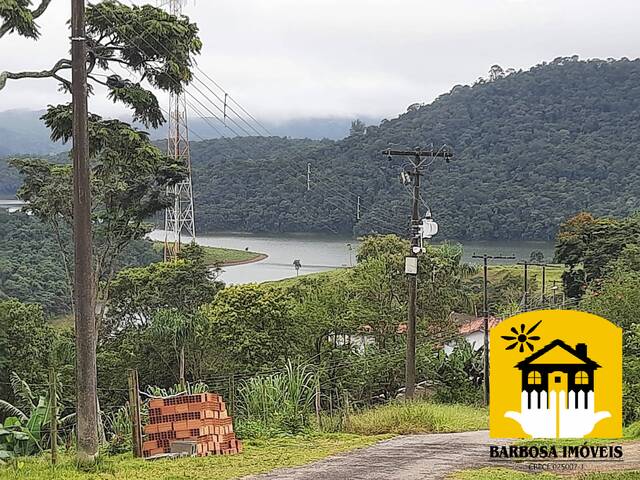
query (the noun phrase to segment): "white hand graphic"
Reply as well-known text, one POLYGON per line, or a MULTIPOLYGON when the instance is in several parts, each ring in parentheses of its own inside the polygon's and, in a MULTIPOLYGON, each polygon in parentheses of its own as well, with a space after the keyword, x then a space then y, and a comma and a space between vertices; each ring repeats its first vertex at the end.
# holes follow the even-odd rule
POLYGON ((521 395, 521 412, 509 411, 505 413, 505 418, 510 418, 518 422, 525 433, 535 438, 556 438, 556 392, 552 391, 549 395, 549 402, 547 402, 547 392, 540 392, 540 408, 538 408, 538 392, 535 391, 531 392, 531 409, 528 405, 528 393, 523 391, 521 395))
POLYGON ((566 396, 566 392, 562 391, 559 394, 559 423, 560 438, 581 438, 592 432, 596 424, 603 419, 611 417, 611 412, 605 411, 595 412, 594 391, 589 391, 587 395, 582 391, 577 392, 577 409, 575 404, 576 394, 573 390, 569 392, 569 405, 567 409, 566 396), (585 407, 585 396, 587 400, 587 404, 585 407))

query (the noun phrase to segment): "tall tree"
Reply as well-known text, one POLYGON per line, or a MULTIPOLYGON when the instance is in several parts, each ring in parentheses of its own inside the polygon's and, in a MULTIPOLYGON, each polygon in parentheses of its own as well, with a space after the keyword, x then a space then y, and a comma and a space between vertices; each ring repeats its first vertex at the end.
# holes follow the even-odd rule
MULTIPOLYGON (((107 87, 109 99, 126 105, 133 111, 133 119, 155 128, 164 122, 161 108, 153 92, 141 84, 145 80, 151 87, 178 92, 191 80, 192 57, 202 49, 197 27, 185 17, 176 17, 152 6, 126 6, 114 0, 106 0, 98 4, 89 6, 86 12, 86 71, 91 90, 97 84, 107 87), (116 75, 111 68, 116 65, 142 77, 136 81, 116 75)), ((169 158, 152 145, 147 134, 117 120, 105 120, 96 115, 89 115, 89 154, 92 160, 90 179, 94 201, 91 207, 94 241, 92 287, 89 302, 94 308, 97 331, 105 310, 110 281, 114 274, 115 261, 128 243, 146 234, 144 219, 171 203, 165 192, 168 187, 182 180, 186 174, 186 166, 169 158)), ((59 232, 73 223, 73 207, 70 188, 73 184, 74 172, 69 165, 54 165, 42 160, 22 160, 15 163, 26 179, 18 195, 29 203, 34 214, 48 222, 59 232)), ((95 356, 97 336, 88 331, 88 347, 78 351, 78 366, 86 365, 83 375, 84 382, 78 382, 78 419, 84 419, 78 432, 78 459, 83 462, 93 462, 97 456, 97 417, 90 412, 95 411, 96 393, 80 389, 81 385, 96 386, 95 356)), ((0 33, 15 32, 26 37, 38 38, 38 30, 34 20, 41 12, 29 10, 30 0, 0 1, 0 15, 4 21, 0 33)), ((29 78, 46 78, 56 80, 63 91, 71 91, 72 85, 68 75, 72 68, 70 59, 57 59, 50 69, 41 71, 0 72, 0 91, 8 81, 29 78)), ((43 118, 52 133, 52 139, 67 141, 72 138, 72 110, 70 105, 49 106, 43 118)), ((71 254, 60 240, 61 253, 71 281, 71 254)), ((45 1, 40 5, 45 10, 49 3, 45 1)))
POLYGON ((203 249, 196 245, 189 245, 182 248, 178 261, 166 263, 154 263, 147 266, 126 269, 119 271, 111 284, 107 318, 103 327, 103 336, 111 336, 126 328, 134 326, 148 326, 161 310, 175 310, 187 317, 194 317, 202 305, 212 302, 222 283, 215 280, 215 276, 204 262, 203 249))
POLYGON ((562 223, 556 239, 556 248, 555 252, 556 260, 567 265, 568 269, 563 274, 563 282, 565 291, 569 297, 580 298, 588 287, 595 287, 594 283, 600 281, 612 267, 612 263, 617 260, 626 247, 633 245, 638 245, 640 232, 640 215, 634 215, 624 219, 619 219, 604 217, 595 217, 591 214, 583 212, 562 223))

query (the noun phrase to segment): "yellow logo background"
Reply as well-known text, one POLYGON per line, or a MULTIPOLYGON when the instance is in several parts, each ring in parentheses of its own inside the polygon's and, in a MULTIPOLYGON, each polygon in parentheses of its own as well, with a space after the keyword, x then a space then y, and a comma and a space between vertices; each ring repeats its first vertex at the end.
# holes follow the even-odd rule
MULTIPOLYGON (((594 373, 594 381, 595 411, 609 411, 611 416, 598 422, 591 433, 587 434, 584 438, 621 438, 622 398, 622 330, 602 317, 578 311, 552 310, 541 310, 517 315, 502 322, 490 331, 490 435, 494 438, 531 438, 523 430, 519 423, 513 419, 504 417, 507 411, 519 412, 521 408, 522 382, 522 373, 516 365, 558 339, 574 349, 577 344, 587 344, 587 357, 601 365, 594 373), (524 351, 520 353, 520 343, 501 338, 505 336, 517 337, 511 329, 521 332, 521 325, 525 325, 525 332, 539 322, 540 323, 530 335, 541 338, 529 342, 534 348, 533 352, 524 342, 524 351), (518 343, 511 350, 505 349, 514 343, 518 343)), ((571 363, 571 355, 559 349, 548 352, 555 357, 557 363, 571 363)))

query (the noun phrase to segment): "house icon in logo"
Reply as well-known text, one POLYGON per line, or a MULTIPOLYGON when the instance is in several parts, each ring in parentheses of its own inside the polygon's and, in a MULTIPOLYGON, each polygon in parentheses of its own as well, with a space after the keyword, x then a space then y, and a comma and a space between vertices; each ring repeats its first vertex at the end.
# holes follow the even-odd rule
POLYGON ((531 403, 532 392, 537 392, 536 399, 539 407, 542 392, 546 392, 547 396, 553 391, 560 392, 574 392, 574 396, 569 394, 566 398, 567 403, 571 396, 576 409, 579 397, 583 396, 588 403, 588 393, 594 391, 594 371, 602 367, 587 356, 587 345, 579 342, 574 349, 561 340, 557 339, 518 363, 515 367, 521 370, 522 378, 522 391, 527 393, 531 403))

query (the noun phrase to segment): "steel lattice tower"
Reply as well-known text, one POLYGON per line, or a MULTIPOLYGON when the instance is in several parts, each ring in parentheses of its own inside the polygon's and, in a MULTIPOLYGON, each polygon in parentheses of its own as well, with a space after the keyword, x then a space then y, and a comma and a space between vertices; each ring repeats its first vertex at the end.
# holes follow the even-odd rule
MULTIPOLYGON (((191 162, 188 131, 186 98, 184 93, 170 93, 168 128, 168 155, 177 160, 184 162, 188 169, 188 178, 173 187, 168 188, 168 194, 174 197, 174 204, 165 210, 165 226, 164 257, 165 261, 171 261, 177 259, 184 236, 188 237, 190 242, 195 242, 196 237, 191 162)), ((186 0, 158 0, 158 6, 167 6, 170 14, 178 16, 182 14, 182 7, 186 0)))

